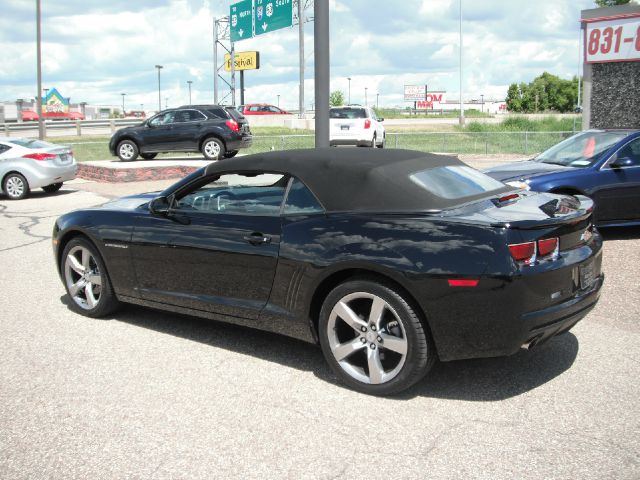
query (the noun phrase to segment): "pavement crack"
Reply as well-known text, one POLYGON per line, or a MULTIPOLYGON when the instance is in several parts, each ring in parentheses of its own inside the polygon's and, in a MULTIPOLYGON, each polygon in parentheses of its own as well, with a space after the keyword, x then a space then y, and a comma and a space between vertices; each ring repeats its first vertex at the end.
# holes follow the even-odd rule
POLYGON ((42 220, 57 217, 57 215, 32 215, 37 212, 15 212, 7 211, 7 205, 0 205, 0 216, 9 219, 26 219, 18 225, 19 230, 27 237, 36 239, 33 241, 0 249, 0 252, 12 250, 48 240, 52 237, 49 235, 40 235, 33 232, 34 228, 40 225, 42 220))

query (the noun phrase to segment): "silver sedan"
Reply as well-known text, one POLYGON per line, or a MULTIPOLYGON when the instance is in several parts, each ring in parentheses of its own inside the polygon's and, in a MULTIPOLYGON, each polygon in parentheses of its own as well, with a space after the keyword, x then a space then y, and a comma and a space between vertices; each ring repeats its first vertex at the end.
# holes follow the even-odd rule
POLYGON ((40 188, 49 193, 55 192, 61 188, 64 182, 75 178, 78 168, 70 147, 27 138, 0 138, 0 175, 2 191, 10 199, 21 199, 26 197, 32 189, 40 188))

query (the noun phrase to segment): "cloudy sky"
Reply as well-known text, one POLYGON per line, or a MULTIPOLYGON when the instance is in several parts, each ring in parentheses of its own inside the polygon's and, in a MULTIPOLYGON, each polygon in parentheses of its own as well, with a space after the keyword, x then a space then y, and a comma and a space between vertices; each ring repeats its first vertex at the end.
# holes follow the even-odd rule
MULTIPOLYGON (((187 80, 193 80, 192 93, 194 103, 213 103, 212 18, 228 15, 231 0, 42 0, 43 88, 55 87, 74 102, 84 101, 102 105, 121 105, 121 93, 126 93, 126 109, 157 109, 157 64, 162 64, 162 97, 169 107, 188 103, 187 80)), ((331 90, 341 90, 347 95, 347 77, 351 77, 351 101, 363 104, 366 86, 371 104, 378 92, 380 106, 403 106, 403 84, 428 84, 430 90, 446 90, 450 99, 458 97, 458 28, 459 0, 330 0, 331 45, 331 90)), ((594 7, 593 0, 463 0, 463 52, 464 76, 463 89, 465 98, 504 99, 509 83, 531 80, 545 70, 568 79, 579 69, 578 47, 580 10, 594 7)), ((12 101, 18 98, 33 98, 36 90, 35 0, 2 0, 0 23, 0 101, 12 101)), ((298 108, 298 29, 294 27, 236 43, 236 50, 260 50, 261 69, 246 73, 246 102, 276 103, 278 93, 282 108, 298 108)), ((306 73, 306 108, 313 102, 313 22, 305 24, 306 73)))

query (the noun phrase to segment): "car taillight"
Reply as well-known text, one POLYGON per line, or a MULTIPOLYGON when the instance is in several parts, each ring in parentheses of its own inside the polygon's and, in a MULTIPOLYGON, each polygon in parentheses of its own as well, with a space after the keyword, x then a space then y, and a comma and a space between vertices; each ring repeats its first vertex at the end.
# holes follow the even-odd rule
POLYGON ((369 129, 371 126, 371 120, 369 119, 365 119, 364 126, 365 129, 369 129))
POLYGON ((513 244, 509 244, 509 249, 512 256, 516 261, 521 263, 525 265, 531 265, 535 263, 536 257, 536 242, 525 242, 527 243, 513 244))
POLYGON ((557 256, 558 252, 559 243, 559 239, 557 238, 552 238, 548 239, 538 240, 538 252, 539 256, 544 257, 550 255, 557 256))
POLYGON ((240 130, 239 124, 234 120, 232 119, 226 121, 226 125, 234 132, 239 132, 240 130))
POLYGON ((535 264, 537 260, 543 261, 546 260, 554 260, 558 258, 559 254, 559 238, 556 237, 552 238, 539 240, 536 242, 529 242, 518 244, 513 244, 509 245, 509 249, 512 256, 519 263, 529 266, 535 264))
POLYGON ((56 158, 57 155, 48 153, 34 153, 30 154, 27 154, 23 155, 23 158, 28 158, 33 159, 38 161, 42 161, 51 159, 56 158))

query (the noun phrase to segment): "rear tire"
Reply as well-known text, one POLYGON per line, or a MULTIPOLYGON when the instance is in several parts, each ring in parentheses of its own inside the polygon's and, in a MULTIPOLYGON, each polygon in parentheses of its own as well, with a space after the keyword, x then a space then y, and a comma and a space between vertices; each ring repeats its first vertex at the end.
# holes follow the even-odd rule
POLYGON ((142 158, 146 160, 150 160, 156 157, 157 155, 157 153, 142 153, 140 154, 141 158, 142 158))
POLYGON ((46 192, 49 193, 53 193, 57 191, 62 187, 63 183, 61 182, 59 183, 55 183, 41 188, 46 192))
POLYGON ((208 137, 202 144, 201 151, 205 158, 209 160, 218 160, 224 158, 225 154, 225 148, 223 143, 218 139, 214 137, 208 137))
POLYGON ((71 299, 70 308, 76 312, 93 318, 106 316, 116 310, 120 305, 113 291, 106 267, 100 254, 94 245, 87 239, 83 237, 75 237, 64 248, 60 263, 60 268, 67 293, 71 299))
POLYGON ((134 161, 138 157, 139 151, 138 147, 134 141, 128 140, 124 140, 119 143, 117 147, 117 154, 121 161, 126 162, 130 161, 134 161))
POLYGON ((383 137, 382 142, 380 144, 376 145, 378 148, 385 148, 386 142, 386 133, 383 137))
POLYGON ((374 132, 374 135, 372 139, 370 147, 373 148, 377 147, 376 146, 376 142, 377 138, 376 139, 376 135, 374 132))
POLYGON ((11 200, 19 200, 28 196, 30 189, 28 182, 24 176, 16 172, 14 172, 7 175, 4 180, 2 185, 4 193, 11 200))
POLYGON ((437 356, 429 332, 408 300, 393 286, 375 280, 359 279, 345 282, 334 288, 327 296, 321 309, 318 330, 323 353, 330 366, 343 383, 354 389, 367 394, 378 395, 392 395, 408 388, 423 378, 436 361, 437 356))

